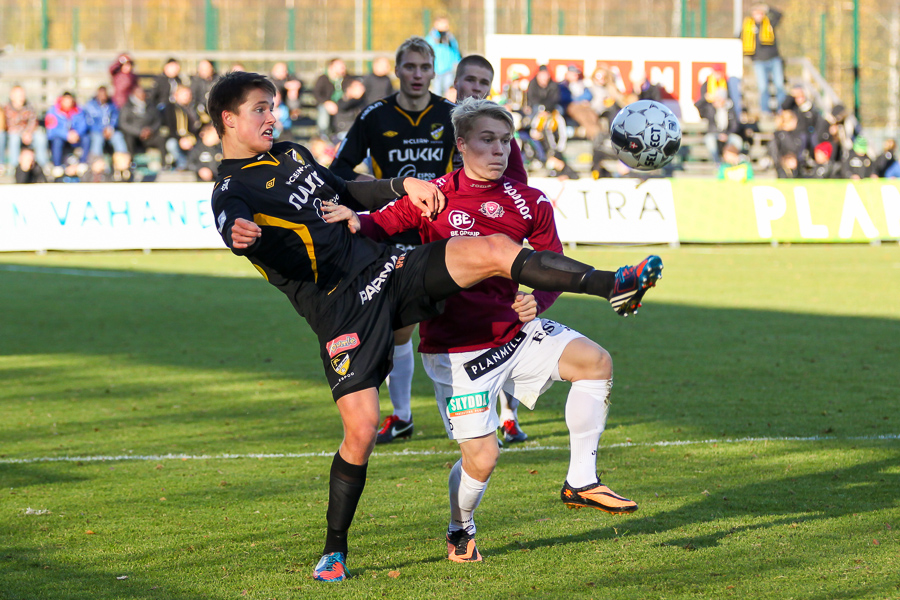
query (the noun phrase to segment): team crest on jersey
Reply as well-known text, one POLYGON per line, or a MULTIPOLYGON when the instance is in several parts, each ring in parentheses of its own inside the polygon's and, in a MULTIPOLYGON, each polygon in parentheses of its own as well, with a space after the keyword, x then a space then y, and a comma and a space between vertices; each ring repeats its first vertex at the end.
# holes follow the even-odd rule
POLYGON ((350 334, 343 335, 330 341, 326 345, 326 350, 328 351, 329 357, 334 358, 339 353, 350 350, 359 346, 360 342, 358 336, 355 332, 350 334))
POLYGON ((331 363, 334 370, 338 375, 346 375, 349 369, 350 365, 350 361, 349 356, 345 353, 341 353, 331 359, 331 363))
POLYGON ((266 189, 270 189, 274 187, 275 183, 275 179, 274 177, 266 183, 266 189))
POLYGON ((383 134, 384 137, 392 138, 398 135, 398 132, 391 130, 387 131, 386 130, 383 134))
POLYGON ((504 214, 504 209, 498 202, 490 201, 482 204, 479 210, 480 213, 490 218, 496 219, 502 217, 504 214))
POLYGON ((431 125, 431 135, 432 139, 436 141, 440 140, 444 132, 444 125, 440 123, 435 123, 431 125))
POLYGON ((295 162, 296 162, 302 165, 305 165, 306 163, 302 156, 295 150, 297 149, 292 149, 291 152, 291 156, 295 162))

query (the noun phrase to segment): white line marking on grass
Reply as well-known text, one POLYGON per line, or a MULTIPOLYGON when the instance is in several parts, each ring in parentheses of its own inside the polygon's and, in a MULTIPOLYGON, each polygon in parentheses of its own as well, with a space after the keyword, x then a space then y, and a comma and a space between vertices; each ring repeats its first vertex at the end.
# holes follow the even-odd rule
POLYGON ((138 274, 133 272, 119 271, 108 271, 66 268, 44 267, 34 267, 19 265, 0 265, 0 271, 63 275, 90 277, 113 278, 124 278, 137 276, 138 274))
MULTIPOLYGON (((117 461, 208 460, 261 459, 333 457, 334 451, 303 453, 264 453, 201 455, 175 454, 147 455, 88 456, 39 457, 15 459, 11 458, 0 458, 0 464, 28 464, 44 462, 94 462, 117 461)), ((827 436, 793 437, 752 437, 731 439, 683 440, 648 442, 628 442, 605 445, 601 445, 601 449, 643 447, 659 447, 710 444, 734 444, 756 442, 795 442, 900 440, 900 434, 886 434, 875 436, 841 437, 827 436)), ((456 450, 405 450, 393 452, 375 452, 372 456, 379 457, 458 455, 456 450)), ((541 451, 569 451, 568 446, 543 446, 537 445, 503 449, 504 453, 536 452, 541 451)))

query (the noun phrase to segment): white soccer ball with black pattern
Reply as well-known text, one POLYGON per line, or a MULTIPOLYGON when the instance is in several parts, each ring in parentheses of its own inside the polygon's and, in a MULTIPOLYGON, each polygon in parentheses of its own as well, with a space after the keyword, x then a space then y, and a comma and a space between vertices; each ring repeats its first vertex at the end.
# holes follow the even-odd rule
POLYGON ((622 108, 613 120, 610 127, 611 141, 619 159, 632 168, 641 171, 648 171, 660 168, 672 161, 680 148, 682 135, 679 121, 669 108, 659 102, 648 100, 639 100, 622 108))

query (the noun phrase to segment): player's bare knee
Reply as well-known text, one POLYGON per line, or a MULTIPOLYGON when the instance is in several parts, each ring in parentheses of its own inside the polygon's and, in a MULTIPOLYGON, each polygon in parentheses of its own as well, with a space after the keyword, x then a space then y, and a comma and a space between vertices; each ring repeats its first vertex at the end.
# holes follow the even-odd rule
POLYGON ((504 234, 498 233, 481 238, 486 244, 486 248, 484 256, 491 264, 492 270, 500 274, 508 275, 512 262, 523 247, 504 234))

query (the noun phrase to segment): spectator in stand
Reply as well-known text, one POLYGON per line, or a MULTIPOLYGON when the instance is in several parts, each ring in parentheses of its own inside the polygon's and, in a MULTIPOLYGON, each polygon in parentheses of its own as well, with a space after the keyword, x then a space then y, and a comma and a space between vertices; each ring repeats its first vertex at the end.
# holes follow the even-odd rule
POLYGON ((296 76, 290 73, 287 63, 283 62, 277 62, 273 64, 270 73, 269 78, 275 85, 276 91, 281 93, 283 98, 285 94, 285 83, 289 80, 294 79, 299 80, 296 76))
POLYGON ((197 111, 200 118, 203 123, 210 123, 212 118, 208 115, 207 106, 209 92, 213 85, 219 78, 214 64, 211 60, 203 59, 198 62, 197 73, 190 78, 190 86, 193 100, 197 111))
POLYGON ((124 53, 119 55, 115 62, 108 68, 111 76, 112 92, 111 96, 114 105, 119 109, 124 106, 133 90, 139 85, 137 75, 134 71, 134 66, 131 57, 124 53))
POLYGON ((866 139, 861 136, 857 136, 852 145, 851 150, 848 155, 844 158, 842 165, 842 177, 846 179, 858 180, 877 176, 873 169, 873 164, 871 159, 868 155, 868 144, 866 139))
POLYGON ((363 100, 363 105, 367 106, 382 98, 389 96, 394 93, 394 89, 392 81, 389 76, 392 70, 390 59, 384 56, 376 58, 373 62, 371 72, 364 77, 363 82, 366 91, 363 100))
POLYGON ((601 131, 609 132, 609 125, 624 104, 625 98, 624 91, 619 88, 615 81, 615 77, 606 64, 599 64, 592 75, 592 85, 590 89, 592 96, 591 105, 599 119, 601 131))
POLYGON ((35 159, 35 153, 30 147, 23 147, 18 156, 18 163, 15 172, 15 182, 18 184, 43 183, 48 182, 42 169, 35 159))
POLYGON ((757 3, 751 7, 751 16, 744 19, 741 36, 744 54, 752 59, 761 105, 761 111, 765 114, 772 114, 770 103, 769 86, 770 80, 775 89, 777 106, 781 108, 785 99, 783 62, 778 49, 775 30, 782 16, 781 12, 763 3, 757 3))
POLYGON ((281 102, 287 112, 288 121, 284 122, 285 130, 289 131, 291 127, 303 118, 303 110, 304 106, 302 97, 303 87, 301 80, 294 78, 290 78, 285 83, 285 93, 281 98, 281 102))
POLYGON ((82 162, 86 162, 90 142, 87 123, 84 113, 78 106, 74 95, 66 90, 57 100, 54 106, 48 111, 45 121, 45 127, 50 147, 53 166, 58 169, 63 166, 67 151, 73 153, 80 149, 82 162))
POLYGON ((659 102, 663 99, 663 90, 662 86, 649 80, 646 73, 643 69, 633 69, 630 76, 632 82, 633 90, 632 95, 634 100, 651 100, 659 102))
POLYGON ((150 104, 156 106, 162 111, 166 103, 175 103, 175 92, 179 85, 185 85, 181 75, 181 66, 177 59, 170 57, 164 65, 162 74, 156 76, 154 86, 150 96, 150 104))
POLYGON ((717 166, 721 165, 722 159, 721 152, 725 145, 731 145, 738 148, 742 147, 742 140, 738 133, 740 129, 740 124, 732 103, 725 88, 718 88, 713 92, 711 101, 707 99, 709 95, 703 95, 695 104, 701 117, 707 121, 707 131, 704 137, 704 142, 709 152, 710 156, 717 166))
POLYGON ((599 136, 600 130, 598 117, 591 105, 592 93, 580 69, 575 66, 569 66, 566 73, 565 79, 560 86, 561 94, 561 103, 565 115, 576 123, 584 130, 584 137, 589 140, 594 140, 599 136))
POLYGON ((317 124, 320 135, 328 137, 332 131, 332 117, 338 113, 337 103, 344 95, 346 71, 346 64, 339 58, 333 58, 325 71, 317 80, 314 86, 313 93, 317 106, 317 124))
POLYGON ((566 163, 563 153, 566 141, 565 123, 559 112, 560 86, 553 79, 546 65, 541 65, 537 73, 528 86, 526 93, 526 113, 529 118, 530 128, 528 133, 538 158, 547 168, 551 177, 561 176, 577 180, 578 174, 566 163))
POLYGON ((738 147, 729 143, 724 146, 722 152, 722 156, 723 162, 720 164, 716 179, 740 182, 745 182, 751 180, 754 175, 752 166, 745 156, 741 155, 740 151, 738 147))
POLYGON ((364 102, 365 88, 361 80, 356 77, 345 78, 346 88, 340 100, 336 101, 337 111, 332 118, 332 127, 335 139, 340 140, 344 138, 358 115, 365 106, 364 102))
POLYGON ((876 158, 873 164, 873 170, 876 176, 882 178, 896 178, 900 172, 900 164, 897 159, 897 145, 896 140, 891 138, 884 141, 883 150, 882 154, 876 158))
POLYGON ((160 134, 165 140, 165 147, 168 154, 168 164, 172 164, 175 168, 181 170, 187 168, 187 155, 196 143, 196 137, 202 125, 198 114, 193 104, 192 92, 188 86, 181 85, 176 88, 173 102, 166 104, 162 112, 162 123, 160 129, 160 134))
POLYGON ((84 111, 90 139, 90 156, 95 157, 103 157, 106 145, 110 145, 114 153, 124 153, 128 150, 123 133, 118 130, 119 110, 112 102, 105 86, 100 86, 95 97, 85 104, 84 111))
POLYGON ((784 110, 794 110, 798 117, 798 129, 806 134, 808 143, 808 150, 812 151, 817 144, 828 139, 819 138, 823 128, 820 124, 822 117, 819 110, 808 96, 803 84, 796 84, 791 87, 790 93, 780 107, 784 110))
POLYGON ((742 147, 745 152, 749 150, 753 144, 755 136, 760 132, 758 121, 753 119, 747 109, 743 108, 740 113, 739 118, 739 122, 740 124, 738 133, 741 138, 743 143, 742 147))
POLYGON ((424 39, 432 46, 435 55, 434 66, 435 76, 432 82, 432 91, 439 96, 446 96, 448 91, 452 88, 455 75, 456 66, 462 58, 457 41, 450 31, 449 20, 443 16, 436 19, 431 30, 424 39))
POLYGON ((213 125, 209 123, 202 127, 199 134, 199 141, 191 150, 188 160, 188 168, 196 174, 198 181, 211 182, 216 180, 218 167, 223 157, 219 137, 213 125))
POLYGON ((109 179, 112 182, 134 182, 136 178, 134 167, 132 163, 132 156, 128 153, 114 153, 112 160, 112 170, 109 179))
POLYGON ((45 130, 38 126, 38 120, 36 111, 28 101, 23 86, 16 85, 11 88, 9 95, 9 101, 0 111, 1 117, 5 122, 5 127, 0 129, 0 137, 5 139, 6 154, 2 151, 5 144, 0 143, 0 167, 5 163, 10 171, 18 164, 20 149, 24 146, 31 146, 39 166, 44 167, 48 162, 48 143, 45 130))
POLYGON ((796 154, 790 152, 781 156, 778 163, 776 165, 776 174, 779 179, 795 179, 801 177, 800 163, 796 154))
MULTIPOLYGON (((793 162, 798 165, 807 163, 807 135, 797 129, 798 118, 794 110, 784 110, 779 117, 776 130, 769 146, 771 156, 779 178, 797 176, 791 174, 797 172, 797 166, 788 168, 786 173, 780 172, 786 156, 791 154, 793 162)), ((789 159, 788 164, 792 164, 789 159)))
POLYGON ((806 177, 813 179, 831 179, 840 177, 840 170, 839 165, 832 160, 833 148, 832 143, 825 141, 816 145, 813 152, 813 162, 806 177))
POLYGON ((849 114, 845 106, 836 103, 829 114, 824 115, 823 124, 820 128, 818 139, 830 141, 834 147, 834 160, 840 164, 851 151, 853 142, 861 132, 861 128, 853 115, 849 114))
POLYGON ((157 149, 162 155, 164 151, 165 141, 158 133, 161 126, 161 115, 155 106, 148 105, 147 92, 143 87, 138 86, 133 91, 120 114, 119 127, 125 139, 128 152, 133 156, 144 153, 151 149, 157 149))
POLYGON ((742 103, 740 80, 736 77, 728 77, 725 65, 720 63, 714 66, 712 71, 701 86, 700 95, 711 102, 716 91, 720 89, 726 89, 733 106, 736 114, 741 115, 744 110, 742 103))

